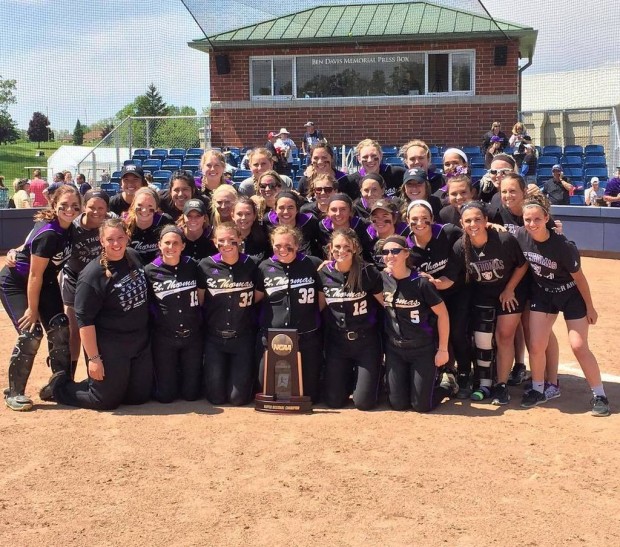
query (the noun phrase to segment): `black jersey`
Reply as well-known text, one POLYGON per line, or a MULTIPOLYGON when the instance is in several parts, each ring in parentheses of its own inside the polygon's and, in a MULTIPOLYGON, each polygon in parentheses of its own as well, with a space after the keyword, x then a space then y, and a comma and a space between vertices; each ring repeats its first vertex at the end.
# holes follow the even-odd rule
POLYGON ((247 334, 256 330, 256 316, 253 304, 258 268, 254 261, 248 255, 240 254, 238 261, 232 265, 226 263, 222 260, 221 253, 201 260, 199 266, 200 274, 198 287, 206 289, 203 313, 204 313, 207 332, 213 334, 213 330, 226 331, 234 331, 239 334, 247 334))
MULTIPOLYGON (((362 249, 362 254, 365 261, 371 263, 373 260, 373 252, 374 244, 367 232, 368 223, 357 217, 352 217, 350 221, 350 228, 354 230, 360 242, 362 249)), ((334 229, 332 221, 329 217, 326 217, 319 222, 320 244, 322 249, 326 249, 334 229)))
POLYGON ((516 235, 517 241, 528 263, 536 283, 547 292, 556 293, 562 292, 576 286, 575 282, 571 274, 576 273, 580 268, 580 256, 577 247, 565 237, 550 230, 550 236, 545 242, 535 242, 524 228, 518 228, 516 235))
POLYGON ((453 247, 462 234, 461 229, 452 224, 433 224, 431 228, 431 238, 424 248, 417 246, 414 239, 410 234, 406 241, 410 249, 411 264, 418 270, 429 274, 436 278, 445 276, 454 281, 454 285, 442 293, 446 295, 456 291, 464 282, 464 274, 459 260, 454 254, 453 247))
MULTIPOLYGON (((514 236, 507 232, 497 232, 493 230, 487 230, 487 243, 479 248, 472 245, 469 266, 469 279, 476 287, 475 295, 492 300, 496 300, 504 289, 515 269, 526 263, 518 243, 514 236)), ((462 237, 454 244, 454 251, 462 268, 465 268, 465 254, 462 237)))
POLYGON ((419 347, 435 344, 437 339, 436 316, 431 308, 441 303, 442 299, 434 286, 417 272, 412 271, 408 277, 398 280, 384 270, 381 274, 383 281, 383 294, 385 310, 385 326, 388 337, 402 340, 413 341, 419 347))
POLYGON ((185 239, 185 247, 182 253, 183 256, 189 256, 198 262, 204 258, 211 256, 217 253, 217 249, 212 239, 214 229, 212 225, 208 225, 203 231, 201 235, 195 240, 185 239))
MULTIPOLYGON (((381 163, 379 173, 385 182, 385 196, 389 198, 396 197, 403 184, 403 179, 405 171, 405 167, 383 164, 381 163)), ((363 168, 361 170, 348 176, 348 181, 354 184, 359 190, 360 186, 360 182, 365 174, 363 168)))
POLYGON ((353 214, 358 217, 365 221, 369 222, 371 213, 370 209, 368 208, 366 200, 361 197, 354 201, 353 206, 353 214))
MULTIPOLYGON (((366 230, 367 233, 372 245, 372 262, 379 270, 383 270, 385 266, 382 255, 380 255, 380 247, 379 243, 381 240, 377 231, 371 223, 366 230)), ((403 236, 404 237, 408 237, 410 233, 410 228, 405 222, 397 222, 394 227, 394 234, 403 236)))
POLYGON ((248 256, 258 265, 264 260, 268 258, 273 253, 266 226, 262 223, 253 226, 249 234, 242 242, 240 248, 240 252, 248 256))
POLYGON ((301 207, 300 211, 303 213, 308 213, 312 215, 317 221, 321 221, 326 215, 321 211, 319 209, 316 201, 304 203, 301 207))
POLYGON ((446 205, 439 211, 439 218, 443 224, 448 224, 459 225, 461 218, 461 211, 451 205, 446 205))
POLYGON ((167 331, 178 331, 199 330, 202 322, 201 312, 198 297, 198 264, 190 257, 182 256, 177 266, 171 266, 164 263, 161 257, 156 258, 144 268, 145 274, 149 284, 150 304, 149 308, 154 326, 167 331))
POLYGON ((75 283, 79 274, 84 268, 91 261, 100 257, 101 251, 99 228, 87 229, 82 222, 86 213, 83 213, 73 221, 73 232, 71 249, 71 253, 67 261, 63 267, 63 275, 71 280, 75 283))
POLYGON ((326 325, 333 330, 358 331, 376 327, 379 307, 374 295, 382 293, 383 285, 381 274, 373 265, 363 264, 361 274, 361 286, 359 291, 351 291, 345 285, 350 274, 341 272, 336 269, 333 262, 330 262, 319 271, 322 289, 327 304, 326 317, 326 325))
POLYGON ((75 300, 75 310, 79 327, 93 326, 112 332, 118 332, 124 334, 134 332, 142 334, 148 327, 148 309, 147 302, 148 286, 143 268, 138 255, 134 250, 127 248, 125 257, 118 261, 109 261, 108 266, 113 276, 108 278, 99 260, 92 260, 80 273, 77 284, 75 300), (132 268, 127 257, 131 257, 132 268))
POLYGON ((121 216, 125 213, 128 212, 131 204, 123 199, 122 192, 112 196, 109 200, 109 210, 119 216, 121 216))
POLYGON ((257 290, 266 294, 261 304, 260 320, 260 327, 265 328, 292 328, 297 329, 299 333, 314 331, 320 326, 320 318, 318 300, 318 293, 321 289, 321 283, 317 270, 321 262, 319 258, 298 254, 294 261, 289 264, 280 263, 274 256, 262 262, 259 266, 257 290))
POLYGON ((63 265, 70 255, 73 232, 73 224, 67 229, 62 228, 57 219, 49 221, 45 220, 37 221, 27 236, 24 245, 16 254, 16 260, 15 271, 23 277, 28 277, 32 255, 49 259, 48 264, 43 274, 43 280, 48 281, 55 279, 63 265))
MULTIPOLYGON (((523 226, 524 224, 522 215, 516 215, 510 211, 510 209, 502 205, 493 218, 491 218, 491 222, 504 226, 511 234, 516 235, 518 228, 523 226)), ((549 230, 553 230, 555 228, 555 224, 552 218, 550 217, 546 225, 549 230)))
MULTIPOLYGON (((301 232, 302 236, 299 251, 304 254, 322 257, 323 253, 320 241, 321 239, 319 231, 318 222, 310 213, 297 213, 295 221, 295 227, 301 232)), ((269 231, 279 225, 279 221, 278 216, 275 210, 271 210, 264 216, 264 223, 269 231)))
POLYGON ((173 222, 172 218, 166 214, 155 213, 153 219, 152 225, 145 229, 141 229, 136 225, 132 234, 129 246, 138 252, 140 259, 143 264, 148 264, 158 255, 158 244, 160 232, 162 227, 173 222))

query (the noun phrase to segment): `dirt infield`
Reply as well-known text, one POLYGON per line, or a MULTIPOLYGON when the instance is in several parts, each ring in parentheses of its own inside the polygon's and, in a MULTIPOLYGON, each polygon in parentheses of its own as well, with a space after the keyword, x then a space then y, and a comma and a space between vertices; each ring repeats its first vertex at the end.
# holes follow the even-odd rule
MULTIPOLYGON (((620 545, 620 481, 618 471, 620 427, 620 359, 612 341, 617 335, 620 261, 585 258, 583 264, 599 315, 599 324, 591 330, 591 345, 607 378, 606 388, 616 414, 608 418, 594 418, 588 414, 590 394, 567 345, 564 323, 559 319, 556 329, 561 347, 562 397, 529 411, 518 408, 521 388, 510 388, 514 399, 507 408, 450 400, 428 416, 390 411, 385 405, 373 412, 318 408, 312 416, 274 416, 257 414, 252 408, 214 407, 205 402, 164 405, 155 403, 103 413, 59 407, 36 400, 35 411, 22 414, 0 409, 1 456, 0 461, 0 544, 5 545, 256 545, 620 545)), ((6 384, 7 362, 15 335, 3 310, 0 314, 0 379, 6 384)), ((33 397, 49 375, 42 354, 36 363, 27 392, 33 397)), ((83 363, 78 374, 86 375, 83 363)))

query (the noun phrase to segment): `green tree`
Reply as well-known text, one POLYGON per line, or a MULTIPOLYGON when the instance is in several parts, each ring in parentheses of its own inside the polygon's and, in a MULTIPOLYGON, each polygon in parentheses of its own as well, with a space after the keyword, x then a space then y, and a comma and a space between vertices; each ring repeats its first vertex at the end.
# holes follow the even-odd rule
POLYGON ((80 146, 83 144, 84 140, 84 127, 81 123, 79 119, 78 119, 75 126, 73 133, 73 143, 76 145, 80 146))
MULTIPOLYGON (((168 148, 178 147, 183 148, 187 148, 199 146, 199 128, 202 122, 198 119, 176 119, 164 119, 157 122, 153 137, 153 146, 168 148)), ((168 113, 169 116, 194 116, 197 114, 194 108, 186 106, 181 107, 169 106, 168 113)))
POLYGON ((0 111, 0 144, 6 144, 14 142, 18 140, 20 136, 17 128, 14 121, 10 115, 6 112, 0 111))
POLYGON ((0 111, 6 112, 9 104, 14 104, 18 101, 15 96, 16 84, 16 80, 3 79, 0 74, 0 111))
POLYGON ((41 142, 48 142, 50 139, 50 131, 48 127, 50 125, 49 118, 40 112, 34 112, 32 118, 29 123, 28 132, 27 130, 28 137, 31 142, 36 142, 39 147, 41 142))
POLYGON ((138 98, 139 104, 139 116, 163 116, 168 115, 169 108, 164 101, 154 84, 152 82, 149 86, 145 95, 138 98))

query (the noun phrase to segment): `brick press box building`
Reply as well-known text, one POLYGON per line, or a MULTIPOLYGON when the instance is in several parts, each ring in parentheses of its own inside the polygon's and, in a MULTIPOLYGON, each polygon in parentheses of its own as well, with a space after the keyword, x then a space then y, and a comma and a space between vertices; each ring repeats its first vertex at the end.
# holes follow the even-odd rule
POLYGON ((305 122, 312 120, 333 144, 353 144, 363 136, 371 136, 386 144, 400 144, 416 136, 434 144, 479 144, 483 133, 488 131, 493 120, 499 120, 508 132, 516 120, 519 108, 520 72, 529 66, 535 49, 537 30, 426 2, 396 3, 317 7, 190 42, 190 47, 209 53, 210 66, 212 145, 254 145, 264 143, 267 130, 288 127, 294 140, 303 135, 305 122), (519 58, 529 61, 519 69, 519 58))

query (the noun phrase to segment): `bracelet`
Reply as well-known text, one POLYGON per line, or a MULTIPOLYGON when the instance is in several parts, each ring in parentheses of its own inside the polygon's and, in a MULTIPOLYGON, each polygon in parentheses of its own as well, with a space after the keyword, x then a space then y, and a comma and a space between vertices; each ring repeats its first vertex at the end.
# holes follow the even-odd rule
POLYGON ((97 354, 88 358, 88 362, 100 360, 101 362, 102 358, 102 356, 101 354, 97 354))

